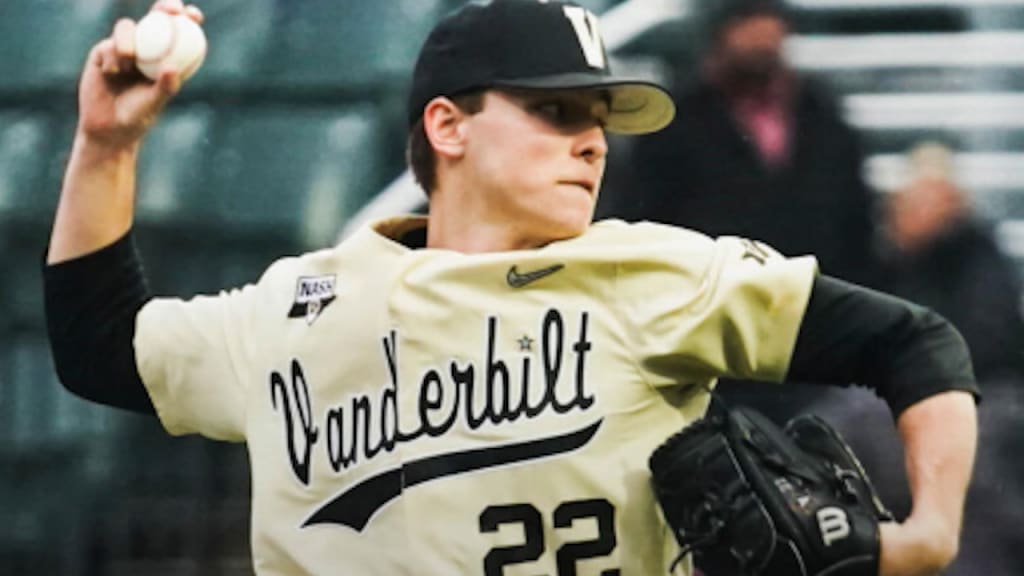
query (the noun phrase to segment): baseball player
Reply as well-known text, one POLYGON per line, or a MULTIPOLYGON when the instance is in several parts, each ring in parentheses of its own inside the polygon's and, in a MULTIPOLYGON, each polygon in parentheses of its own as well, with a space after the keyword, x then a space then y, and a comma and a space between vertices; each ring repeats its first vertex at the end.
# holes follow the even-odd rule
MULTIPOLYGON (((674 112, 669 96, 656 84, 612 75, 593 13, 558 0, 496 0, 471 4, 438 23, 420 52, 410 92, 410 161, 430 200, 429 215, 379 221, 334 247, 273 263, 255 285, 186 301, 151 296, 133 247, 134 170, 141 139, 182 83, 170 68, 150 83, 133 70, 132 21, 124 20, 92 50, 81 79, 79 122, 50 241, 45 276, 48 325, 59 378, 72 392, 101 403, 157 415, 167 431, 247 444, 252 470, 252 555, 260 575, 665 574, 678 550, 653 498, 646 462, 654 446, 704 413, 715 378, 725 375, 770 381, 803 380, 872 386, 891 404, 903 437, 915 496, 912 515, 882 530, 882 574, 935 574, 954 557, 975 446, 975 382, 962 338, 943 320, 925 309, 817 274, 813 257, 787 259, 755 240, 710 237, 668 226, 591 221, 608 151, 604 133, 644 133, 666 126, 674 112)), ((198 9, 163 0, 153 8, 202 19, 198 9)))

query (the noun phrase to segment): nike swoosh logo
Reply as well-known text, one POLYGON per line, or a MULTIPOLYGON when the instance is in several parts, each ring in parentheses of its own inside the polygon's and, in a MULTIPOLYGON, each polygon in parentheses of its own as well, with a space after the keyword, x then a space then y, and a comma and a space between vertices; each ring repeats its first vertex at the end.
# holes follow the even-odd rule
POLYGON ((314 513, 301 527, 307 527, 320 524, 340 524, 361 532, 368 524, 374 515, 392 500, 400 496, 403 490, 425 482, 475 471, 567 453, 578 449, 588 444, 603 423, 602 419, 586 427, 564 435, 495 447, 445 454, 408 462, 400 468, 391 469, 362 481, 331 500, 314 513))
POLYGON ((565 268, 564 264, 555 264, 550 266, 533 271, 524 273, 520 273, 517 266, 512 266, 509 270, 506 278, 508 285, 514 288, 522 288, 536 281, 553 274, 565 268))

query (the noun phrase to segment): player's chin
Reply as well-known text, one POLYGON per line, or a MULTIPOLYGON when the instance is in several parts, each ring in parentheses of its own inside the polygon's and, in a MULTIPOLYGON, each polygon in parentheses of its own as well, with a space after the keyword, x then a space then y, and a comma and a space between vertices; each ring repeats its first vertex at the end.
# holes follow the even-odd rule
POLYGON ((579 206, 564 206, 552 207, 551 211, 546 214, 548 222, 549 237, 555 240, 567 239, 582 235, 589 227, 593 218, 593 205, 579 206))
POLYGON ((530 209, 536 222, 541 223, 547 233, 545 235, 553 239, 561 239, 578 236, 584 232, 592 221, 595 206, 594 201, 594 196, 591 191, 581 186, 560 184, 545 192, 544 197, 535 197, 530 203, 530 209))

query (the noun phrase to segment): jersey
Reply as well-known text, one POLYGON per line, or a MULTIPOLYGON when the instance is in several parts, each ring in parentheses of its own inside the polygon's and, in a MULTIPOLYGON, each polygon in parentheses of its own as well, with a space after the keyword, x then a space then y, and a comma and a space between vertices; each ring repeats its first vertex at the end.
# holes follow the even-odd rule
POLYGON ((736 238, 712 239, 686 230, 647 223, 599 222, 579 237, 532 250, 477 254, 407 247, 396 240, 426 222, 416 217, 377 222, 334 248, 275 262, 256 284, 214 296, 152 300, 139 312, 134 344, 139 371, 165 429, 174 434, 198 433, 212 438, 247 442, 252 478, 252 551, 257 574, 462 575, 665 574, 678 549, 651 492, 647 459, 659 442, 705 413, 712 384, 722 375, 772 381, 784 378, 817 268, 813 257, 787 259, 760 243, 736 238))

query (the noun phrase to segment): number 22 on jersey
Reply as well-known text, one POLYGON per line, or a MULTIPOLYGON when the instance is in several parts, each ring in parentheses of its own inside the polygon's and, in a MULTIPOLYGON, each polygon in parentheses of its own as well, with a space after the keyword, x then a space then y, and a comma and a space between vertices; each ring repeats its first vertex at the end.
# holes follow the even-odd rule
MULTIPOLYGON (((577 561, 605 556, 612 553, 617 545, 615 530, 615 508, 604 498, 563 502, 552 511, 553 526, 557 530, 573 527, 576 522, 593 522, 596 526, 597 536, 588 540, 562 542, 554 551, 557 567, 557 576, 577 576, 577 561)), ((520 544, 492 548, 485 556, 483 562, 485 576, 503 576, 505 566, 536 561, 548 550, 544 535, 544 514, 530 503, 491 505, 482 511, 479 517, 479 528, 482 533, 496 533, 501 525, 521 525, 525 540, 520 544)), ((608 569, 601 572, 601 576, 620 576, 620 569, 608 569)))

